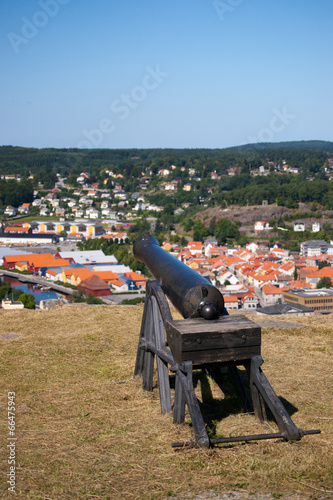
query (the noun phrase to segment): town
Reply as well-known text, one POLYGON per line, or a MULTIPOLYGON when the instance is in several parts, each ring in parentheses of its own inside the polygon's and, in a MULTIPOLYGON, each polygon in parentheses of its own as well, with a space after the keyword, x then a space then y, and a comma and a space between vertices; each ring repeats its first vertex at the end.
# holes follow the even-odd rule
MULTIPOLYGON (((237 245, 231 247, 218 245, 217 239, 210 237, 203 241, 190 241, 183 247, 165 242, 162 247, 191 268, 199 273, 220 289, 224 297, 226 309, 230 311, 245 310, 252 312, 257 311, 268 314, 307 314, 315 312, 328 313, 333 311, 333 292, 331 288, 333 275, 333 242, 329 243, 323 240, 312 240, 301 243, 301 253, 292 253, 276 244, 268 248, 267 243, 249 243, 243 248, 237 245)), ((0 255, 3 272, 7 271, 21 273, 42 277, 44 287, 54 284, 63 285, 70 285, 86 295, 91 294, 104 299, 106 303, 113 304, 112 297, 117 294, 144 291, 147 279, 139 270, 135 272, 127 265, 118 262, 114 255, 105 255, 103 250, 80 250, 62 251, 59 246, 64 238, 61 234, 65 231, 76 239, 79 234, 81 240, 87 237, 89 242, 96 240, 101 244, 115 241, 118 246, 130 242, 126 229, 128 223, 114 222, 118 230, 105 230, 102 225, 88 220, 74 220, 70 222, 37 222, 5 225, 1 236, 3 245, 0 249, 0 255), (43 249, 51 247, 59 249, 54 253, 44 253, 43 249), (21 244, 28 248, 29 252, 19 250, 21 244), (39 253, 33 253, 37 248, 39 253)), ((7 301, 3 301, 3 307, 14 308, 7 301)), ((255 223, 257 228, 259 224, 264 226, 264 221, 255 223)))
MULTIPOLYGON (((329 153, 314 149, 310 143, 308 151, 294 149, 257 151, 255 160, 251 149, 241 152, 176 150, 172 153, 150 150, 85 152, 79 161, 76 152, 71 160, 74 166, 69 166, 70 151, 56 150, 39 150, 1 147, 3 158, 0 173, 0 196, 2 204, 0 215, 0 261, 4 281, 10 277, 29 282, 37 289, 51 289, 64 299, 72 301, 95 297, 95 303, 118 304, 123 301, 135 303, 143 302, 146 282, 151 276, 148 270, 133 257, 132 245, 145 232, 150 232, 165 250, 203 276, 222 291, 227 311, 243 310, 263 314, 307 314, 332 312, 333 208, 331 197, 333 161, 329 153), (95 167, 81 169, 80 164, 91 159, 95 167), (17 163, 16 173, 7 173, 12 160, 17 163), (38 167, 41 156, 48 167, 38 167)), ((7 294, 3 307, 23 307, 11 303, 7 294)))

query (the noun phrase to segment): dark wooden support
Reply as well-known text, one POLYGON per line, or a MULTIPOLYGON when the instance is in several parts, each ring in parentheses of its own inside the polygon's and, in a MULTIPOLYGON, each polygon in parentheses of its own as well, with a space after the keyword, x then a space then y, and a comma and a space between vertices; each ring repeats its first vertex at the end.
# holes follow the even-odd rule
MULTIPOLYGON (((185 393, 184 393, 180 378, 177 370, 175 378, 175 392, 174 401, 173 424, 180 424, 184 422, 185 418, 185 393)), ((183 362, 181 369, 185 371, 185 367, 183 362)))
POLYGON ((139 343, 137 353, 134 373, 134 377, 138 376, 142 377, 143 373, 144 363, 144 357, 145 351, 144 346, 140 345, 140 341, 144 338, 145 330, 147 327, 147 321, 149 304, 149 300, 146 300, 144 304, 144 308, 139 337, 139 343))
POLYGON ((300 431, 295 425, 288 413, 274 391, 265 375, 261 369, 263 362, 261 356, 256 356, 251 359, 251 370, 250 385, 252 396, 252 398, 256 399, 256 404, 254 401, 255 411, 259 417, 263 418, 262 411, 257 407, 262 404, 258 400, 258 392, 271 411, 275 419, 279 429, 286 439, 293 441, 294 440, 298 440, 302 437, 302 433, 300 431))
POLYGON ((319 430, 305 431, 297 428, 266 378, 261 368, 263 361, 261 357, 261 330, 259 326, 242 315, 221 316, 214 320, 206 320, 202 318, 190 318, 182 320, 173 320, 168 303, 159 282, 155 280, 147 282, 147 292, 139 338, 134 374, 143 378, 143 390, 152 391, 154 359, 156 357, 161 409, 161 413, 170 413, 172 409, 169 378, 169 370, 175 373, 175 390, 173 423, 184 423, 186 404, 190 415, 196 439, 187 443, 176 443, 175 446, 196 446, 206 448, 212 445, 224 442, 249 441, 255 439, 272 439, 277 437, 292 441, 301 439, 302 435, 319 433, 319 430), (223 386, 221 369, 226 367, 236 388, 243 399, 247 407, 251 406, 237 367, 242 364, 246 369, 250 384, 250 391, 255 414, 262 423, 266 418, 266 405, 271 410, 280 432, 275 434, 243 436, 210 440, 207 433, 206 428, 194 390, 192 375, 193 365, 197 368, 206 370, 219 385, 223 386))
MULTIPOLYGON (((153 391, 153 378, 154 358, 155 354, 150 350, 146 349, 144 355, 143 382, 143 389, 147 391, 153 391)), ((145 330, 145 338, 148 340, 146 341, 154 343, 154 334, 153 313, 152 309, 151 298, 149 298, 148 302, 147 326, 145 330)))
MULTIPOLYGON (((158 355, 156 358, 158 377, 160 398, 161 410, 162 413, 169 413, 172 411, 171 400, 169 376, 169 372, 167 362, 160 357, 158 355)), ((162 317, 155 296, 151 296, 150 301, 151 299, 153 311, 153 321, 155 337, 155 346, 157 350, 163 350, 166 346, 164 329, 162 317)))
POLYGON ((209 438, 207 433, 206 428, 194 390, 193 384, 192 373, 192 361, 187 361, 183 363, 183 370, 177 370, 177 375, 183 390, 185 400, 187 404, 191 418, 196 438, 197 446, 204 448, 209 448, 209 438))

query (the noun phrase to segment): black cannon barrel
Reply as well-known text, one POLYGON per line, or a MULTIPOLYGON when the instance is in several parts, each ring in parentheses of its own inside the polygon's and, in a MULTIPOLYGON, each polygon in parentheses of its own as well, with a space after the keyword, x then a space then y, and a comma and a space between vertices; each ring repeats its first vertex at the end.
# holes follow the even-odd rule
POLYGON ((155 279, 159 280, 161 287, 172 303, 185 318, 202 317, 206 319, 214 319, 224 313, 224 300, 222 295, 217 288, 212 285, 208 280, 177 259, 161 248, 157 240, 148 233, 135 241, 133 248, 134 257, 141 262, 144 263, 153 275, 155 279))

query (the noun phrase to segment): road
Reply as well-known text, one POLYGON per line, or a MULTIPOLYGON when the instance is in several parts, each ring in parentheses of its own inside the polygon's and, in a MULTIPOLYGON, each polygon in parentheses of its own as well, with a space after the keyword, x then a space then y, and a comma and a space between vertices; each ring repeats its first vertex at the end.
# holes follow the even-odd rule
POLYGON ((0 270, 0 276, 2 275, 17 279, 18 280, 23 283, 29 282, 27 283, 39 284, 43 286, 51 288, 53 290, 66 295, 71 295, 75 292, 73 289, 56 284, 52 283, 52 282, 36 276, 30 275, 25 275, 5 270, 0 270))

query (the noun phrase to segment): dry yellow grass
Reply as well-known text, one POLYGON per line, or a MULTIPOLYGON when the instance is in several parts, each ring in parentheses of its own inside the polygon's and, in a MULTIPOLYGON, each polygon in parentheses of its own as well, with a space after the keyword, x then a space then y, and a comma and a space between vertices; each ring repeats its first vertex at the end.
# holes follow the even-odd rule
MULTIPOLYGON (((17 480, 17 497, 27 499, 86 499, 90 498, 159 499, 188 492, 190 496, 203 491, 239 491, 272 493, 276 496, 299 492, 302 498, 330 498, 333 490, 332 446, 333 442, 332 361, 333 322, 331 316, 315 316, 297 319, 305 328, 262 328, 263 369, 277 394, 294 407, 292 417, 297 426, 304 429, 321 428, 323 434, 305 437, 299 442, 265 441, 219 447, 208 451, 171 449, 171 443, 193 438, 188 415, 184 425, 172 425, 172 415, 160 415, 159 395, 156 381, 153 393, 143 392, 140 379, 132 379, 143 307, 115 306, 65 308, 55 311, 0 311, 1 389, 0 397, 1 435, 0 461, 2 477, 7 475, 7 392, 16 392, 17 480), (19 338, 9 339, 7 334, 16 334, 19 338)), ((236 403, 235 412, 230 413, 230 403, 210 379, 206 380, 197 375, 197 395, 213 412, 217 433, 228 435, 276 431, 273 422, 261 427, 253 415, 241 413, 236 403)), ((1 486, 2 499, 9 497, 5 480, 1 486)))

